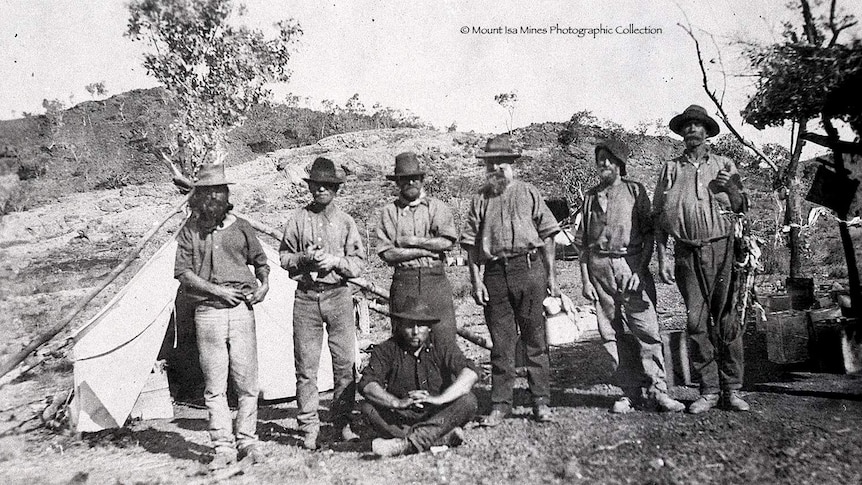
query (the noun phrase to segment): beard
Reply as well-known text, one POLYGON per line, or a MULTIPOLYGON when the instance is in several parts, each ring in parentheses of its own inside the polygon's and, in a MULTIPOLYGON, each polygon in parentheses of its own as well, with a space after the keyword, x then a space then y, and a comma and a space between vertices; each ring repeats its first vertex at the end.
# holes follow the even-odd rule
POLYGON ((684 135, 684 142, 686 146, 690 148, 695 147, 701 145, 705 141, 705 137, 699 134, 694 133, 684 135))
POLYGON ((201 202, 197 210, 197 216, 200 227, 206 232, 211 232, 223 222, 227 214, 234 206, 228 202, 216 199, 209 198, 201 202))
POLYGON ((487 173, 486 178, 486 182, 483 188, 484 192, 494 195, 500 195, 504 193, 510 182, 510 178, 503 172, 496 171, 487 173))

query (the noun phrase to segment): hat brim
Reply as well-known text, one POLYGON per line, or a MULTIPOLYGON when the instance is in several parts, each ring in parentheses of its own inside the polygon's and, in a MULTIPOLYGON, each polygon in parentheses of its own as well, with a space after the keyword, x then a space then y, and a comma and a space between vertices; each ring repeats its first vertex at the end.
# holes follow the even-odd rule
POLYGON ((389 180, 395 181, 402 178, 406 178, 420 176, 425 176, 427 172, 421 171, 416 171, 418 172, 404 173, 400 174, 386 175, 386 178, 389 180))
POLYGON ((720 128, 717 122, 712 118, 707 115, 693 115, 689 113, 683 113, 673 117, 669 123, 669 128, 675 133, 681 136, 684 136, 682 129, 687 121, 694 120, 703 122, 706 129, 707 137, 713 137, 720 133, 720 128))
POLYGON ((483 152, 475 155, 476 157, 481 159, 490 158, 511 158, 513 159, 522 157, 521 153, 513 152, 507 152, 499 151, 495 152, 493 151, 491 152, 483 152))
POLYGON ((389 314, 393 320, 397 320, 396 325, 401 325, 407 323, 417 323, 430 326, 439 322, 439 318, 424 314, 402 313, 394 312, 389 314))
POLYGON ((326 183, 331 184, 340 184, 344 183, 344 179, 333 178, 323 177, 307 177, 302 180, 309 182, 326 183))
POLYGON ((209 181, 199 182, 193 183, 193 187, 206 187, 215 186, 230 185, 234 185, 236 182, 231 182, 224 180, 222 181, 216 180, 214 181, 209 181))

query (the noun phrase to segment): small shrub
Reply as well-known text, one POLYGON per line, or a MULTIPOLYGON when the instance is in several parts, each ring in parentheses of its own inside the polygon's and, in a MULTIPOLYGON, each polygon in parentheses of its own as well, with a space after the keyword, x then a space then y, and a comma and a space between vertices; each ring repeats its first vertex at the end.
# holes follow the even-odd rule
POLYGON ((39 157, 37 158, 21 160, 17 173, 20 180, 31 180, 45 175, 47 171, 47 159, 44 157, 39 157))

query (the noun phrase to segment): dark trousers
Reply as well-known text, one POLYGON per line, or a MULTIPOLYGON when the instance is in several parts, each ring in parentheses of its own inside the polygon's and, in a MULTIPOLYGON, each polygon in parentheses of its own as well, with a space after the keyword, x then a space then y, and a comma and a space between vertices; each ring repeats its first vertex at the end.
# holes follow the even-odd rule
POLYGON ((445 268, 441 266, 430 268, 396 268, 394 273, 390 290, 390 311, 398 312, 406 309, 407 302, 412 299, 418 299, 424 301, 434 316, 440 318, 439 322, 433 326, 432 339, 442 345, 451 344, 457 346, 457 333, 452 287, 446 275, 445 268))
POLYGON ((491 352, 492 376, 491 402, 493 407, 504 409, 513 405, 513 387, 516 376, 515 363, 516 345, 519 335, 525 349, 527 377, 534 405, 547 404, 550 394, 550 364, 542 302, 547 296, 547 275, 541 257, 536 257, 532 261, 526 255, 505 260, 487 262, 483 279, 490 298, 483 310, 493 345, 491 352))
POLYGON ((743 377, 743 344, 741 328, 735 306, 735 275, 733 271, 733 237, 697 247, 677 243, 675 251, 675 277, 686 306, 688 314, 687 330, 690 343, 689 347, 690 359, 700 383, 701 394, 710 394, 725 390, 734 390, 742 387, 743 377))
POLYGON ((317 431, 320 426, 317 376, 323 344, 324 329, 327 335, 328 347, 331 354, 333 371, 334 387, 330 413, 333 424, 338 428, 348 424, 355 400, 355 356, 356 340, 351 289, 343 287, 321 291, 297 289, 294 304, 294 320, 293 324, 294 352, 297 385, 298 425, 303 432, 317 431))
POLYGON ((469 422, 475 415, 478 406, 477 397, 471 392, 443 406, 433 406, 422 410, 408 409, 394 409, 379 407, 366 400, 360 403, 360 410, 370 424, 383 438, 406 438, 417 451, 425 451, 432 446, 446 444, 444 437, 452 430, 469 422))

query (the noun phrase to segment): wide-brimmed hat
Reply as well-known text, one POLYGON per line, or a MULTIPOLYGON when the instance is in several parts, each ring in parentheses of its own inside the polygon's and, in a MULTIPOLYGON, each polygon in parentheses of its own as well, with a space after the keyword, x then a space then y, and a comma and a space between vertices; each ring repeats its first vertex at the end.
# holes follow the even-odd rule
POLYGON ((199 167, 196 180, 193 185, 196 187, 213 186, 228 185, 233 183, 226 180, 224 166, 223 164, 204 164, 199 167))
POLYGON ((600 149, 604 149, 612 155, 613 161, 620 166, 620 174, 625 177, 626 173, 626 166, 628 158, 630 154, 630 150, 626 143, 621 140, 615 139, 607 139, 597 143, 595 147, 595 155, 598 156, 600 149))
POLYGON ((415 152, 404 152, 396 156, 395 161, 394 175, 387 175, 386 178, 390 180, 396 180, 402 177, 424 176, 425 172, 419 168, 419 161, 415 152))
POLYGON ((492 138, 488 139, 483 153, 476 154, 476 157, 481 159, 486 158, 510 158, 514 159, 520 157, 520 153, 513 150, 508 136, 504 135, 499 135, 492 138))
POLYGON ((303 178, 306 182, 313 182, 333 184, 340 184, 344 182, 344 177, 336 168, 334 162, 326 158, 318 157, 312 164, 307 177, 303 178))
POLYGON ((433 315, 426 303, 414 297, 406 300, 403 308, 399 311, 390 313, 394 325, 399 325, 405 323, 416 323, 429 326, 440 321, 439 317, 433 315))
POLYGON ((686 122, 693 120, 700 121, 705 125, 707 137, 711 137, 715 136, 720 132, 720 128, 718 124, 713 118, 709 116, 705 108, 698 105, 691 105, 682 113, 673 117, 669 123, 669 128, 678 135, 683 136, 682 130, 686 122))

